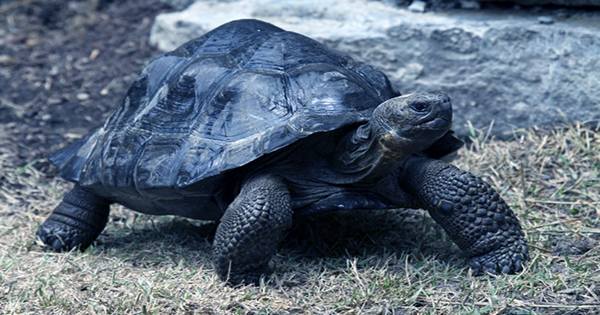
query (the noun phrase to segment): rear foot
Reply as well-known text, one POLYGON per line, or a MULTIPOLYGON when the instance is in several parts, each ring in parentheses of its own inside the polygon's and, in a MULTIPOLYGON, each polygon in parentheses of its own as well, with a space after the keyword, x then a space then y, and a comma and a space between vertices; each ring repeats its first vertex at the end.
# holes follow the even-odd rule
POLYGON ((98 236, 104 228, 108 220, 109 208, 109 202, 77 186, 76 186, 64 196, 63 200, 46 220, 39 228, 36 235, 43 243, 51 249, 58 252, 67 251, 77 248, 83 250, 89 246, 98 236))

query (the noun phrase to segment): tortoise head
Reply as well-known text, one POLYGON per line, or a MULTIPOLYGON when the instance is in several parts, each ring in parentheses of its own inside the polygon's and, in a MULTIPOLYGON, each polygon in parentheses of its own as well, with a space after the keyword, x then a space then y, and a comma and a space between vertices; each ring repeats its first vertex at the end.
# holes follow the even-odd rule
POLYGON ((452 108, 450 98, 444 93, 414 93, 389 99, 378 106, 373 112, 371 122, 373 130, 381 145, 387 150, 404 154, 418 152, 428 147, 447 132, 451 128, 452 114, 452 108))

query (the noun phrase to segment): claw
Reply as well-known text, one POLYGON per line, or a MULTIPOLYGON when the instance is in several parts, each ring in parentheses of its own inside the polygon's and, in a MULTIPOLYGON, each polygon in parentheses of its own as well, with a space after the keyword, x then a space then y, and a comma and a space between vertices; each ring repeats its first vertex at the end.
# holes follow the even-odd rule
POLYGON ((524 261, 527 260, 527 252, 518 252, 524 248, 520 246, 510 246, 508 247, 502 247, 483 255, 472 257, 469 263, 474 275, 480 275, 484 272, 494 274, 513 274, 522 271, 524 261))
POLYGON ((514 272, 521 272, 523 269, 522 261, 520 260, 518 260, 514 262, 514 272))
POLYGON ((62 251, 63 248, 65 244, 59 239, 61 238, 56 237, 52 242, 51 246, 53 250, 58 251, 62 251))
POLYGON ((53 222, 47 224, 51 226, 46 226, 42 225, 37 233, 38 240, 39 239, 51 249, 57 252, 61 252, 71 250, 74 246, 70 245, 69 239, 76 237, 75 231, 68 229, 62 229, 55 226, 53 222))

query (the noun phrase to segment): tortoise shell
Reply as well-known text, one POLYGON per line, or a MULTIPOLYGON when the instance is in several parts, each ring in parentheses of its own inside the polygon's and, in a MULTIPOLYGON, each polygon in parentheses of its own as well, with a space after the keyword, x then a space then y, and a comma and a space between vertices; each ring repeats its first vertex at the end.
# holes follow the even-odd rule
POLYGON ((376 106, 395 95, 390 83, 384 74, 368 65, 353 60, 305 36, 287 31, 258 20, 238 20, 223 25, 151 61, 132 85, 120 105, 103 126, 54 155, 51 159, 59 168, 62 176, 83 186, 126 189, 151 195, 153 190, 183 189, 237 168, 313 134, 335 130, 346 125, 367 120, 376 106))

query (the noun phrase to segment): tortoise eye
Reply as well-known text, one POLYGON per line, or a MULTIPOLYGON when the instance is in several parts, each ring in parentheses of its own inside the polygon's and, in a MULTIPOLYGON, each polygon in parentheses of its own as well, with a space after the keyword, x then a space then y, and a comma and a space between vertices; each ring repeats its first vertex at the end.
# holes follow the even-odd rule
POLYGON ((417 102, 413 102, 410 104, 410 108, 418 112, 426 112, 430 110, 431 106, 432 105, 428 102, 416 101, 417 102))

